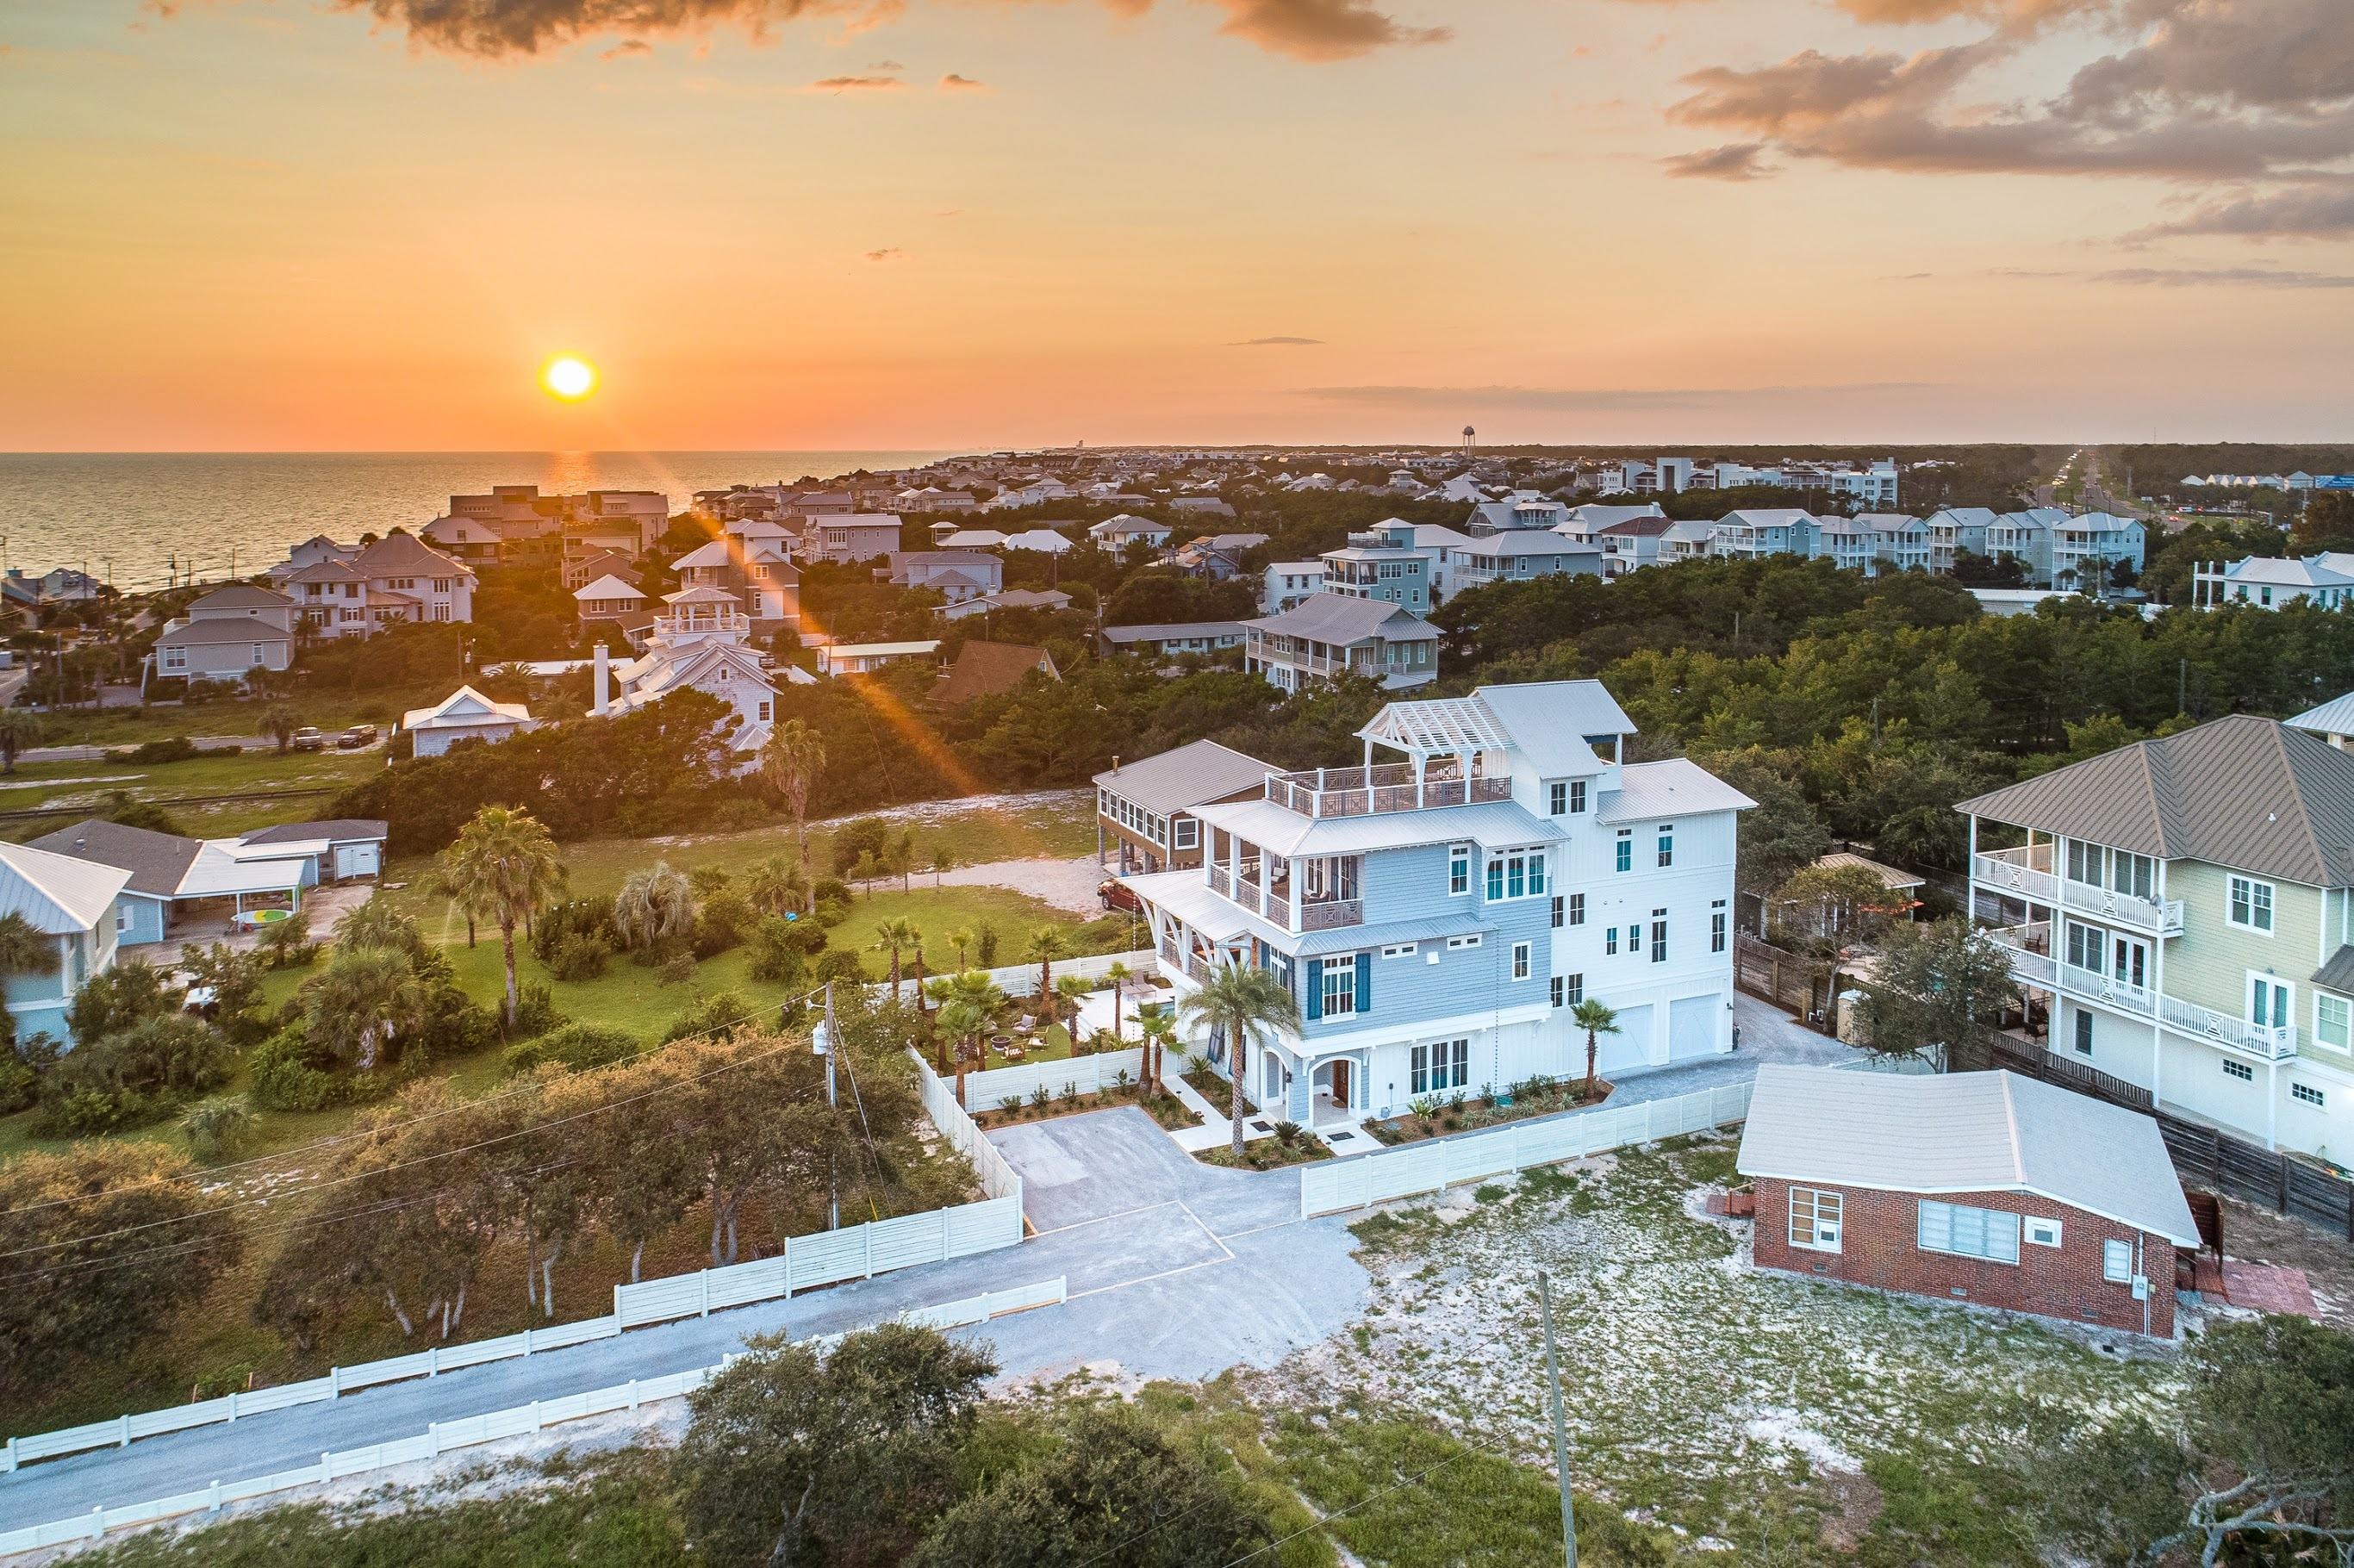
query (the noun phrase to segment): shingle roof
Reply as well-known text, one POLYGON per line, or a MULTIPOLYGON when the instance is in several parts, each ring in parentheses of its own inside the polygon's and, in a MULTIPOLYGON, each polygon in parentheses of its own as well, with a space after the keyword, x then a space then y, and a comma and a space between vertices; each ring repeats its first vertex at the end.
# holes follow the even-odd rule
POLYGON ((380 820, 336 819, 279 825, 243 834, 240 842, 256 845, 324 840, 333 842, 381 841, 387 836, 387 823, 380 820))
POLYGON ((1744 1175, 1922 1194, 1997 1192, 2029 1193, 2112 1219, 2190 1247, 2200 1240, 2156 1122, 2145 1115, 2003 1071, 1903 1075, 1768 1063, 1758 1071, 1735 1168, 1744 1175))
POLYGON ((119 869, 128 874, 127 886, 133 892, 165 897, 175 894, 203 845, 196 839, 91 819, 28 841, 28 847, 119 869))
POLYGON ((1437 641, 1438 630, 1394 602, 1363 599, 1331 592, 1319 592, 1277 615, 1244 623, 1266 632, 1344 645, 1378 635, 1388 641, 1437 641))
POLYGON ((2259 716, 2241 715, 2223 717, 2171 736, 2144 741, 1959 803, 1959 811, 2166 859, 2190 859, 2317 886, 2354 885, 2354 755, 2339 751, 2317 736, 2259 716))
POLYGON ((158 646, 210 646, 260 642, 291 642, 292 634, 263 620, 240 617, 225 617, 196 620, 164 632, 156 639, 158 646))
POLYGON ((1164 815, 1247 790, 1257 790, 1274 768, 1265 762, 1205 738, 1096 775, 1093 782, 1148 811, 1164 815))
POLYGON ((1042 672, 1050 679, 1060 679, 1045 650, 1034 646, 970 641, 962 645, 954 662, 936 692, 938 701, 954 706, 982 697, 1013 690, 1033 671, 1042 672))
POLYGON ((187 606, 186 613, 194 617, 200 611, 227 611, 272 608, 282 609, 293 607, 294 599, 272 588, 249 584, 233 584, 199 597, 187 606))

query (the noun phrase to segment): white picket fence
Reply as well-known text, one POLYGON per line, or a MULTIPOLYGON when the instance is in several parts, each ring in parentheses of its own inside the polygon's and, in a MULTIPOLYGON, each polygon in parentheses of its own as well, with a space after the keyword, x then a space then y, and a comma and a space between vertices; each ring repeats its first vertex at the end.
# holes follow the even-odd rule
POLYGON ((1753 1086, 1745 1081, 1614 1109, 1511 1124, 1486 1131, 1428 1141, 1384 1152, 1301 1169, 1301 1217, 1360 1208, 1395 1198, 1439 1191, 1452 1185, 1678 1135, 1702 1131, 1744 1119, 1748 1110, 1753 1086))
MULTIPOLYGON (((1129 972, 1141 976, 1157 973, 1155 950, 1150 948, 1056 960, 1052 967, 1055 980, 1070 974, 1091 980, 1103 980, 1114 964, 1123 964, 1129 972)), ((1036 995, 1040 966, 1034 961, 1024 964, 999 967, 981 971, 1009 998, 1036 995)), ((904 999, 913 998, 915 984, 912 977, 903 978, 898 995, 904 999)))
POLYGON ((1030 1063, 968 1075, 966 1082, 967 1103, 978 1109, 996 1109, 1008 1096, 1026 1099, 1042 1086, 1052 1095, 1060 1097, 1068 1086, 1086 1096, 1116 1086, 1122 1071, 1132 1085, 1142 1072, 1142 1047, 1050 1062, 1030 1063))
POLYGON ((605 1339, 638 1327, 784 1297, 810 1288, 1019 1245, 1023 1238, 1021 1179, 919 1059, 925 1107, 940 1130, 974 1164, 986 1197, 981 1201, 790 1238, 774 1257, 615 1287, 613 1312, 606 1316, 338 1368, 323 1377, 11 1439, 0 1453, 0 1475, 34 1461, 327 1400, 361 1389, 605 1339))
MULTIPOLYGON (((625 1410, 691 1393, 739 1356, 737 1351, 713 1365, 429 1425, 424 1435, 320 1455, 317 1464, 226 1483, 215 1481, 205 1489, 119 1507, 94 1507, 88 1514, 0 1532, 0 1556, 99 1538, 108 1531, 202 1511, 216 1512, 227 1504, 435 1457, 449 1451, 541 1431, 549 1425, 625 1410)), ((1057 1278, 901 1313, 898 1320, 946 1330, 981 1322, 1013 1312, 1061 1304, 1068 1298, 1065 1278, 1057 1278)), ((836 1334, 811 1341, 822 1345, 838 1341, 836 1334)))

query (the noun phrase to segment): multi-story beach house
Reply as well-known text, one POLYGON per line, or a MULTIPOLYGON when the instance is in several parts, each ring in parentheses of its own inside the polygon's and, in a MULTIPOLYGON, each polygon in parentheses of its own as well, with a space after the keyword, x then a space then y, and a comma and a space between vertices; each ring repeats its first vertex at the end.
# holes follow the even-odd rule
MULTIPOLYGON (((1689 760, 1627 763, 1632 723, 1598 681, 1487 685, 1462 698, 1392 702, 1364 727, 1363 766, 1267 774, 1258 791, 1236 801, 1195 803, 1204 865, 1124 878, 1146 908, 1161 971, 1185 994, 1229 962, 1272 971, 1299 1001, 1299 1033, 1257 1042, 1241 1066, 1247 1092, 1264 1110, 1304 1124, 1350 1121, 1402 1109, 1417 1097, 1583 1073, 1585 1044, 1570 1010, 1590 997, 1616 1009, 1619 1033, 1599 1038, 1602 1071, 1620 1075, 1729 1050, 1733 1003, 1731 909, 1738 813, 1755 803, 1689 760)), ((1200 1042, 1223 1071, 1232 1071, 1227 1041, 1200 1042)))
POLYGON ((1245 669, 1258 673, 1281 691, 1291 692, 1345 674, 1363 675, 1394 690, 1426 685, 1437 679, 1438 629, 1400 604, 1321 591, 1280 614, 1243 622, 1245 669))
POLYGON ((2007 948, 2020 985, 2048 1007, 2050 1053, 2147 1088, 2161 1108, 2232 1130, 2266 1144, 2354 1163, 2354 757, 2318 735, 2252 715, 2232 715, 2165 738, 2144 741, 1959 803, 1971 826, 1971 907, 2007 948))
POLYGON ((1437 551, 1389 545, 1381 535, 1352 535, 1348 545, 1321 555, 1320 591, 1401 605, 1417 614, 1426 614, 1432 608, 1437 551))

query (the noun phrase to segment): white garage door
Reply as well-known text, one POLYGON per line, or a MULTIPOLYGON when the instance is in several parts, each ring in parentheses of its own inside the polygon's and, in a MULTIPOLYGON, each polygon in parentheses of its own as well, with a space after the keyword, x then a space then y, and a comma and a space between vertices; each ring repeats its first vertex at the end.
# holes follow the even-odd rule
MULTIPOLYGON (((1619 1010, 1617 1018, 1619 1033, 1615 1035, 1604 1034, 1599 1041, 1598 1059, 1605 1073, 1621 1068, 1646 1065, 1650 1059, 1653 1029, 1651 1003, 1619 1010)), ((1576 1039, 1576 1054, 1582 1069, 1584 1043, 1582 1032, 1576 1039)))
POLYGON ((377 874, 380 869, 380 845, 371 842, 337 845, 334 853, 334 874, 337 879, 377 874))
POLYGON ((1716 1053, 1719 1015, 1723 1012, 1723 1000, 1719 996, 1711 996, 1677 1000, 1670 1004, 1669 1053, 1670 1062, 1716 1053))

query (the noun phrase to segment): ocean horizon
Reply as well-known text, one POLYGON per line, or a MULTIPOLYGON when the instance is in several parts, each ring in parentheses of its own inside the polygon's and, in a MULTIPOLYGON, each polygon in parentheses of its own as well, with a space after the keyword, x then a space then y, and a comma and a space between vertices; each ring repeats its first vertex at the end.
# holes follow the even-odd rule
POLYGON ((493 484, 532 483, 557 494, 599 488, 661 491, 678 511, 697 490, 829 476, 855 470, 912 467, 957 454, 952 450, 779 450, 639 452, 459 451, 121 452, 4 452, 0 459, 0 563, 35 576, 58 566, 82 568, 128 592, 162 588, 174 578, 217 579, 250 575, 278 562, 290 546, 321 533, 344 539, 399 525, 416 530, 445 511, 449 495, 485 492, 493 484))

